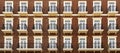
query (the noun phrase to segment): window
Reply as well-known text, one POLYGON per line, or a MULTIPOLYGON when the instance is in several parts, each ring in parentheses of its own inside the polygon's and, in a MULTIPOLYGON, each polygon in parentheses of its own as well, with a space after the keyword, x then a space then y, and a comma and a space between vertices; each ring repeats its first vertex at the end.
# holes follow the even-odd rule
POLYGON ((82 12, 86 11, 86 1, 79 1, 78 5, 79 7, 79 11, 82 12))
POLYGON ((79 43, 79 48, 86 48, 87 43, 86 42, 86 37, 79 37, 78 41, 79 41, 78 45, 79 43))
POLYGON ((5 48, 12 48, 12 37, 5 37, 5 42, 4 45, 5 43, 5 48))
POLYGON ((26 30, 27 28, 27 19, 24 18, 23 20, 21 17, 19 24, 20 22, 19 26, 21 30, 26 30))
POLYGON ((53 38, 55 37, 49 37, 49 48, 57 48, 57 37, 53 38))
POLYGON ((101 37, 93 37, 93 48, 101 48, 101 37))
POLYGON ((94 29, 101 29, 101 20, 93 20, 94 24, 93 27, 94 25, 94 29))
POLYGON ((78 19, 78 26, 80 30, 83 30, 87 28, 86 19, 87 18, 84 18, 80 19, 82 18, 78 19))
POLYGON ((94 11, 96 12, 97 11, 101 11, 101 1, 94 1, 93 5, 94 7, 94 11))
POLYGON ((49 29, 57 29, 57 20, 50 19, 49 22, 49 29))
POLYGON ((65 19, 67 20, 64 20, 64 29, 69 30, 70 30, 72 25, 71 24, 71 20, 67 19, 69 20, 65 19))
POLYGON ((5 25, 4 23, 5 30, 11 30, 12 28, 13 23, 13 19, 9 18, 5 18, 5 25))
POLYGON ((64 11, 66 12, 70 12, 71 10, 72 2, 70 1, 65 1, 64 4, 64 11))
POLYGON ((71 38, 69 37, 64 37, 64 48, 71 48, 71 38))
POLYGON ((108 1, 108 10, 111 11, 116 11, 116 1, 108 1))
POLYGON ((50 12, 54 12, 57 11, 57 2, 55 1, 50 1, 49 4, 49 10, 50 12))
POLYGON ((27 12, 27 5, 28 5, 27 1, 20 1, 20 12, 27 12))
POLYGON ((108 37, 108 42, 109 48, 116 48, 116 37, 108 37))
POLYGON ((27 38, 25 37, 20 37, 19 47, 20 46, 19 48, 27 48, 27 38))
POLYGON ((34 27, 34 29, 42 29, 42 24, 41 20, 35 20, 34 27))
POLYGON ((42 38, 40 37, 41 38, 38 37, 34 37, 34 48, 42 48, 42 38))
POLYGON ((41 12, 42 10, 42 2, 36 1, 34 3, 35 7, 34 5, 34 11, 37 12, 41 12))
POLYGON ((11 1, 5 1, 5 12, 12 12, 13 8, 13 2, 11 1))
POLYGON ((109 19, 108 22, 109 29, 116 29, 116 20, 114 19, 109 19))

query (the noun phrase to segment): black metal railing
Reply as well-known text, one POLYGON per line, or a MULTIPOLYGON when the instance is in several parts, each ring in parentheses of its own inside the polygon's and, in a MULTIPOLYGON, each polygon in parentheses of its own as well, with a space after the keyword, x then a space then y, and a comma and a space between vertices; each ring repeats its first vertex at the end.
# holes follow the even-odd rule
POLYGON ((57 24, 49 24, 49 29, 57 29, 57 24))
POLYGON ((79 11, 82 12, 86 11, 86 6, 79 6, 79 11))
POLYGON ((109 25, 109 29, 117 29, 116 24, 114 23, 110 23, 109 25))
POLYGON ((116 11, 116 6, 112 5, 114 6, 109 6, 108 11, 116 11))
POLYGON ((91 45, 92 46, 93 45, 92 49, 93 48, 103 48, 103 47, 102 43, 98 43, 88 44, 84 42, 85 43, 78 43, 80 49, 81 48, 89 48, 86 46, 91 45))
POLYGON ((72 43, 64 43, 64 48, 72 48, 72 43))
POLYGON ((49 6, 49 12, 57 12, 57 7, 55 6, 49 6))
POLYGON ((22 12, 27 12, 28 9, 27 6, 19 6, 19 11, 22 12))
POLYGON ((10 24, 3 24, 3 29, 8 30, 12 29, 12 25, 10 24))
POLYGON ((72 8, 71 6, 64 6, 64 11, 67 12, 71 12, 72 8))
POLYGON ((57 48, 57 43, 49 43, 49 48, 57 48))
POLYGON ((3 11, 8 12, 12 12, 13 11, 13 7, 11 6, 4 6, 4 7, 3 11))
POLYGON ((108 44, 109 48, 116 48, 116 43, 114 42, 112 42, 108 44))
POLYGON ((95 12, 97 11, 101 11, 101 6, 94 6, 94 8, 93 8, 95 12))
POLYGON ((99 23, 95 23, 94 25, 94 29, 101 29, 101 24, 99 23))
POLYGON ((79 29, 84 30, 82 29, 87 29, 87 25, 84 23, 82 24, 78 24, 79 29))
POLYGON ((80 49, 81 48, 86 48, 87 44, 85 43, 78 43, 80 49))
POLYGON ((101 46, 101 43, 97 42, 99 43, 93 43, 93 48, 101 48, 102 44, 101 46))
POLYGON ((42 43, 34 43, 34 48, 42 48, 42 43))
POLYGON ((37 12, 42 12, 42 7, 40 6, 34 6, 34 11, 37 12))
POLYGON ((73 29, 72 28, 72 24, 64 24, 64 29, 69 30, 73 29))
POLYGON ((23 30, 27 29, 27 25, 25 24, 19 24, 19 28, 17 29, 22 29, 23 30))
POLYGON ((34 24, 33 29, 42 29, 42 24, 34 24))
POLYGON ((0 43, 0 48, 12 48, 12 44, 10 43, 0 43))
POLYGON ((42 48, 42 43, 18 43, 18 47, 17 48, 42 48), (30 46, 31 44, 31 47, 30 46), (29 46, 30 47, 28 47, 28 46, 29 46))

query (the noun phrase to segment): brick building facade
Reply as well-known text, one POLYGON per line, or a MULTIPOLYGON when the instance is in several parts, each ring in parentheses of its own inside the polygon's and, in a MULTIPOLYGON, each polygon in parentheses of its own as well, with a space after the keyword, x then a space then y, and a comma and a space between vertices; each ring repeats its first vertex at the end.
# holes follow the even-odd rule
POLYGON ((120 53, 120 34, 119 30, 120 26, 120 5, 120 1, 118 0, 1 0, 0 3, 0 53, 120 53))

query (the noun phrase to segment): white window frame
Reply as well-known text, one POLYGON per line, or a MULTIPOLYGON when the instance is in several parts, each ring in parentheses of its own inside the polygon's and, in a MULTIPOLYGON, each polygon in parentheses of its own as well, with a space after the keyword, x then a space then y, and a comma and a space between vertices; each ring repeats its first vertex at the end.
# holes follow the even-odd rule
POLYGON ((100 40, 100 48, 102 48, 101 44, 102 46, 102 44, 101 40, 102 36, 93 36, 93 48, 95 48, 94 41, 95 43, 95 38, 99 38, 100 40))
POLYGON ((117 20, 117 18, 115 17, 113 18, 107 18, 108 22, 108 29, 109 27, 109 20, 114 20, 115 21, 114 23, 115 25, 116 23, 115 30, 116 29, 117 23, 116 22, 117 20))
POLYGON ((117 41, 116 41, 117 36, 108 36, 108 47, 109 45, 109 40, 110 38, 114 38, 115 40, 114 40, 116 44, 114 45, 116 49, 117 47, 117 41))
MULTIPOLYGON (((85 3, 86 10, 85 8, 86 11, 87 9, 87 2, 85 1, 78 1, 78 9, 80 5, 80 3, 85 3)), ((80 10, 79 12, 81 12, 80 10)))
MULTIPOLYGON (((66 20, 70 20, 70 22, 71 26, 69 27, 72 27, 72 18, 63 18, 64 23, 63 21, 63 23, 64 25, 66 20)), ((67 29, 69 30, 68 27, 67 29)), ((71 29, 73 28, 69 28, 71 29)))
MULTIPOLYGON (((6 39, 9 38, 11 39, 11 46, 13 46, 12 43, 13 45, 13 37, 11 36, 4 36, 4 41, 5 39, 4 44, 5 42, 4 47, 5 49, 6 47, 6 39)), ((13 47, 11 47, 11 48, 12 48, 13 47)))
MULTIPOLYGON (((41 1, 34 1, 34 8, 36 5, 36 3, 41 3, 41 7, 43 7, 43 2, 41 1)), ((36 12, 37 12, 37 11, 36 10, 36 12)))
POLYGON ((78 36, 78 45, 80 43, 80 39, 83 38, 85 38, 85 48, 87 48, 87 36, 78 36))
MULTIPOLYGON (((27 36, 19 36, 19 48, 21 48, 21 44, 20 46, 21 42, 21 39, 24 38, 26 39, 26 48, 28 48, 28 40, 27 36)), ((23 47, 22 49, 24 49, 23 47)))
MULTIPOLYGON (((63 36, 63 43, 65 43, 65 39, 68 38, 70 38, 71 48, 72 46, 72 36, 63 36)), ((64 48, 65 48, 65 47, 64 46, 64 48)), ((68 48, 68 47, 67 46, 67 48, 68 48)))
MULTIPOLYGON (((40 24, 42 25, 43 22, 43 18, 34 18, 34 24, 36 24, 36 20, 40 20, 41 22, 40 24)), ((42 27, 42 26, 41 26, 42 27)), ((41 29, 42 29, 42 28, 41 29)))
MULTIPOLYGON (((100 3, 100 10, 97 11, 100 11, 102 10, 101 6, 102 7, 101 1, 93 1, 93 8, 94 8, 96 2, 100 3)), ((95 9, 93 9, 93 10, 94 10, 95 9)), ((96 12, 96 11, 95 10, 95 12, 96 12)))
MULTIPOLYGON (((12 5, 12 10, 13 8, 13 1, 5 1, 5 6, 7 6, 7 3, 11 3, 12 5)), ((5 8, 6 10, 6 7, 5 8)))
MULTIPOLYGON (((22 20, 26 20, 26 24, 28 26, 28 18, 19 18, 19 24, 21 24, 21 22, 22 20)), ((19 28, 20 30, 21 28, 19 28)), ((20 26, 19 26, 20 27, 20 26)))
POLYGON ((4 24, 7 24, 6 20, 7 22, 7 20, 11 20, 11 24, 13 28, 13 18, 4 18, 4 24))
MULTIPOLYGON (((70 12, 69 10, 70 13, 72 11, 72 1, 64 1, 64 6, 66 6, 65 3, 70 3, 71 9, 71 10, 70 12)), ((67 11, 64 10, 64 12, 67 12, 69 11, 67 11)))
MULTIPOLYGON (((51 3, 55 3, 56 9, 57 11, 57 1, 49 1, 49 6, 51 6, 51 3)), ((54 11, 49 11, 52 12, 54 11)))
POLYGON ((55 39, 56 47, 57 49, 57 36, 49 36, 49 44, 50 42, 51 44, 50 40, 51 41, 50 39, 53 38, 55 39))
MULTIPOLYGON (((28 1, 20 1, 20 9, 21 12, 21 8, 22 4, 21 3, 25 3, 26 3, 27 11, 28 9, 28 1)), ((24 11, 23 10, 23 12, 24 12, 24 11)))
MULTIPOLYGON (((110 5, 109 3, 111 2, 115 3, 114 5, 117 9, 116 4, 116 2, 117 1, 108 1, 107 5, 108 3, 108 10, 110 5)), ((115 10, 116 12, 116 9, 115 10)), ((108 11, 109 13, 109 10, 108 11)))
MULTIPOLYGON (((102 26, 102 21, 101 23, 102 18, 101 17, 99 18, 93 18, 93 27, 94 27, 95 21, 95 20, 99 20, 100 22, 99 21, 100 26, 99 26, 101 30, 102 26)), ((96 28, 94 28, 94 29, 95 29, 96 28)), ((98 27, 98 29, 99 29, 99 28, 98 27)))
POLYGON ((34 36, 34 49, 35 47, 36 49, 35 45, 36 46, 35 42, 36 44, 36 38, 40 38, 41 40, 40 39, 41 45, 41 49, 42 47, 42 36, 34 36))
MULTIPOLYGON (((80 21, 83 20, 85 21, 86 27, 85 27, 87 30, 87 18, 78 18, 78 28, 80 23, 81 25, 80 21)), ((81 30, 80 27, 79 29, 81 30)))

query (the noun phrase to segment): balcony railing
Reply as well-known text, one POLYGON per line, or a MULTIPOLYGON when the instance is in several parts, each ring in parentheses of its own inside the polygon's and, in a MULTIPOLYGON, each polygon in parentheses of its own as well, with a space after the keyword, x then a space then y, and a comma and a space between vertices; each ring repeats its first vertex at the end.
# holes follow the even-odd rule
POLYGON ((5 6, 4 9, 5 12, 12 12, 13 10, 12 6, 5 6))
POLYGON ((19 48, 27 48, 27 43, 19 43, 18 49, 19 48))
POLYGON ((79 44, 79 48, 86 48, 86 43, 77 43, 79 44))
POLYGON ((108 11, 112 12, 110 11, 116 11, 116 6, 109 6, 108 11))
POLYGON ((116 43, 114 41, 113 43, 109 43, 109 48, 116 48, 116 43))
POLYGON ((27 6, 20 6, 20 7, 19 11, 22 12, 27 12, 27 6))
POLYGON ((57 12, 57 7, 55 6, 49 6, 49 12, 57 12))
POLYGON ((99 23, 95 23, 94 25, 94 29, 99 30, 97 29, 101 29, 101 24, 99 23))
POLYGON ((78 25, 80 30, 85 30, 87 27, 85 23, 84 24, 80 24, 78 25))
POLYGON ((55 43, 49 43, 49 48, 57 48, 57 44, 55 43))
POLYGON ((71 6, 64 6, 64 11, 67 12, 71 12, 71 6))
POLYGON ((42 25, 40 24, 34 24, 34 28, 33 29, 37 30, 42 29, 42 25))
POLYGON ((42 7, 40 6, 35 6, 34 9, 35 12, 42 12, 42 7))
POLYGON ((5 48, 9 49, 12 48, 12 44, 10 43, 0 43, 0 48, 5 48))
POLYGON ((114 23, 110 23, 109 25, 109 29, 112 30, 117 29, 116 24, 114 23))
POLYGON ((19 24, 19 29, 22 30, 26 30, 27 29, 27 25, 25 24, 19 24))
POLYGON ((79 11, 81 12, 85 12, 86 10, 86 6, 79 6, 79 11))
POLYGON ((93 48, 101 48, 101 43, 97 42, 99 43, 93 43, 93 48))
POLYGON ((10 24, 4 24, 3 27, 3 29, 7 30, 11 30, 12 29, 12 25, 10 24))
POLYGON ((34 48, 42 48, 42 43, 34 43, 34 48))
POLYGON ((71 26, 73 25, 70 24, 64 24, 64 29, 67 30, 71 30, 71 26))
POLYGON ((97 12, 101 11, 101 6, 94 6, 94 11, 97 12))
POLYGON ((72 48, 71 45, 71 43, 64 43, 64 48, 72 48))
POLYGON ((52 30, 57 29, 57 24, 49 24, 49 29, 51 30, 54 29, 52 30))

